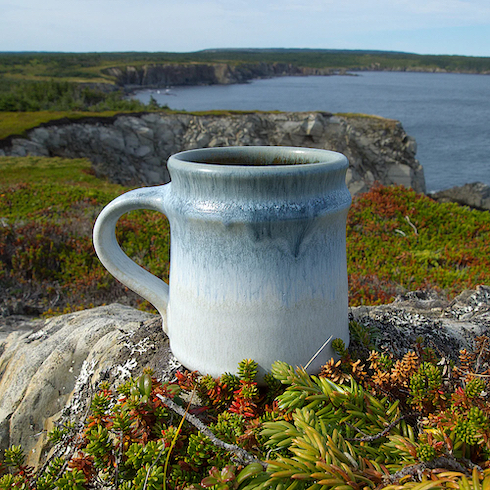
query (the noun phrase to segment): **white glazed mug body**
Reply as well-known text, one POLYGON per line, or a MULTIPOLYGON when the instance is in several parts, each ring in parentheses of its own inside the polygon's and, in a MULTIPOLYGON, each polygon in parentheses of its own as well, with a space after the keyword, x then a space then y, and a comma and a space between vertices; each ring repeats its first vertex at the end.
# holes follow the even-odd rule
MULTIPOLYGON (((280 147, 231 147, 185 151, 169 158, 168 166, 172 183, 157 187, 133 191, 120 197, 121 202, 113 212, 112 223, 122 213, 137 207, 157 209, 169 218, 171 233, 170 287, 134 264, 125 272, 131 260, 112 251, 115 246, 112 230, 106 233, 111 239, 100 238, 104 230, 113 226, 102 212, 94 230, 94 245, 103 263, 118 279, 153 303, 164 317, 172 351, 179 361, 189 369, 216 376, 226 372, 235 372, 241 359, 250 358, 258 362, 261 376, 277 360, 304 367, 329 337, 342 339, 348 344, 348 298, 345 233, 347 212, 352 198, 344 182, 348 163, 344 155, 324 150, 280 147)), ((334 354, 329 343, 309 366, 308 371, 315 372, 334 354)))

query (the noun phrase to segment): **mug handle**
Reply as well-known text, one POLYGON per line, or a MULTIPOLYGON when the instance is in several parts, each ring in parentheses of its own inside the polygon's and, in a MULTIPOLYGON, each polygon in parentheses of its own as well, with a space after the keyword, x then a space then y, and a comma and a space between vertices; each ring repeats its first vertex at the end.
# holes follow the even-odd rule
MULTIPOLYGON (((128 192, 116 198, 103 209, 96 221, 93 232, 93 242, 95 250, 104 267, 119 281, 154 305, 165 319, 169 295, 169 288, 168 284, 147 271, 137 264, 124 253, 117 241, 115 232, 117 222, 122 215, 130 211, 141 209, 148 209, 158 211, 165 214, 164 207, 165 196, 169 193, 171 183, 160 186, 136 189, 128 192)), ((164 321, 164 330, 167 328, 164 321)))

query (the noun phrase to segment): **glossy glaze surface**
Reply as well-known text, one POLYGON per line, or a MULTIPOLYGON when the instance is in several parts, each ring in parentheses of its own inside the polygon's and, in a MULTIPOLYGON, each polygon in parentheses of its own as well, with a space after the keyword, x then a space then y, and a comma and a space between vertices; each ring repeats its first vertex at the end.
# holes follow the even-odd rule
MULTIPOLYGON (((154 304, 163 316, 173 353, 187 368, 216 376, 226 372, 235 372, 239 361, 250 357, 258 362, 262 373, 276 360, 304 366, 330 336, 340 337, 348 344, 347 282, 345 233, 346 217, 351 198, 344 181, 348 163, 343 155, 323 150, 279 147, 231 147, 188 151, 172 156, 167 164, 173 181, 163 186, 136 190, 119 197, 103 210, 94 229, 94 243, 100 259, 114 276, 154 304), (113 230, 118 218, 127 211, 138 208, 156 209, 168 216, 171 229, 170 287, 135 264, 120 251, 113 230)), ((310 366, 309 371, 314 372, 333 355, 328 345, 310 366)))

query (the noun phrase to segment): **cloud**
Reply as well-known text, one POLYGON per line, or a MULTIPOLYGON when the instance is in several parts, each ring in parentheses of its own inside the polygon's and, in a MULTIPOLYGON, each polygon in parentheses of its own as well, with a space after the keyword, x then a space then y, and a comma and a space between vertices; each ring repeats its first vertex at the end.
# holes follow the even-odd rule
POLYGON ((490 7, 487 1, 443 0, 433 0, 412 2, 404 0, 402 4, 407 12, 418 15, 433 15, 461 20, 490 20, 490 7))
POLYGON ((306 2, 301 0, 267 1, 264 6, 273 12, 286 14, 290 12, 300 13, 324 14, 323 21, 330 23, 342 21, 350 24, 345 24, 347 29, 353 24, 363 24, 368 28, 370 23, 372 27, 391 25, 400 26, 405 25, 408 29, 429 24, 436 27, 451 20, 458 24, 470 22, 486 23, 490 22, 490 4, 485 0, 470 1, 456 0, 419 0, 415 1, 403 0, 394 1, 384 0, 372 0, 368 2, 361 0, 346 0, 341 2, 332 0, 313 0, 306 2))
MULTIPOLYGON (((0 1, 0 50, 122 51, 126 50, 147 51, 191 51, 208 48, 227 47, 310 47, 390 50, 403 37, 403 43, 410 51, 410 35, 402 36, 396 32, 413 33, 456 27, 480 26, 490 23, 490 4, 482 0, 370 0, 308 0, 173 0, 42 0, 19 0, 15 3, 0 1)), ((486 45, 490 47, 490 40, 480 32, 477 43, 486 45)), ((444 31, 438 30, 437 46, 447 39, 444 31)), ((448 46, 449 51, 458 49, 454 41, 454 47, 448 46)), ((431 36, 423 34, 425 40, 431 36)))

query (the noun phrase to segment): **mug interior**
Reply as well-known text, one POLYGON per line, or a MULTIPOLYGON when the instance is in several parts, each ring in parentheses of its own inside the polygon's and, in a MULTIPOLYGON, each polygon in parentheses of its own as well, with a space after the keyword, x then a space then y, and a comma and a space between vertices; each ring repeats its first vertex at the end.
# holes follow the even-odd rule
POLYGON ((297 158, 290 158, 276 157, 272 159, 265 156, 257 155, 255 159, 245 155, 242 157, 226 157, 222 159, 214 158, 207 158, 200 161, 194 161, 197 163, 223 165, 238 166, 268 166, 291 165, 299 165, 315 163, 320 163, 320 160, 308 161, 301 161, 297 158))
POLYGON ((320 158, 318 152, 322 152, 322 150, 280 147, 243 147, 209 148, 205 149, 189 150, 173 156, 180 160, 189 163, 234 166, 243 166, 247 167, 254 166, 260 167, 267 166, 284 166, 312 164, 328 161, 328 159, 320 158))

